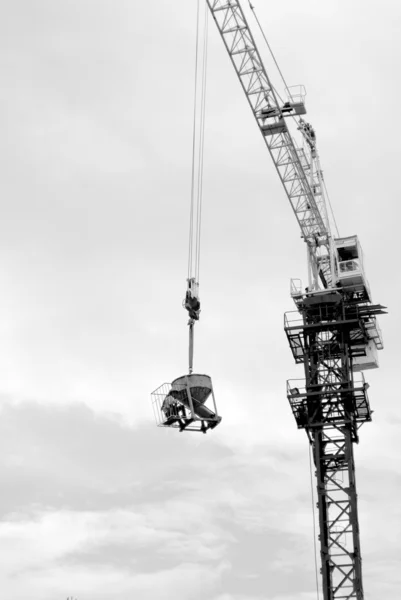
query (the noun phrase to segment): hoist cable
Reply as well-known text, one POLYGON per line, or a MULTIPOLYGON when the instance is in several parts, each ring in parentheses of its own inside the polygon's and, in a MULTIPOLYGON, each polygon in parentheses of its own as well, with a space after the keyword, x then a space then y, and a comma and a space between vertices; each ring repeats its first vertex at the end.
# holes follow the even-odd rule
POLYGON ((208 7, 205 3, 205 10, 204 23, 201 19, 200 8, 200 0, 197 3, 196 28, 195 77, 194 94, 193 129, 192 150, 192 165, 189 240, 188 273, 188 280, 194 278, 198 284, 199 281, 201 227, 203 184, 204 148, 205 126, 206 83, 207 59, 208 15, 208 7), (203 26, 203 38, 201 34, 203 26))
POLYGON ((195 276, 196 280, 199 283, 200 257, 201 235, 202 210, 203 188, 204 151, 205 137, 205 120, 206 100, 207 78, 208 44, 208 20, 209 10, 207 4, 205 4, 205 21, 203 45, 202 77, 201 90, 201 104, 200 127, 199 150, 198 175, 197 219, 196 246, 195 276))
POLYGON ((312 451, 311 449, 312 447, 310 443, 309 448, 309 459, 310 473, 311 493, 312 503, 313 525, 314 552, 315 572, 316 586, 316 590, 317 600, 319 600, 319 594, 318 573, 317 553, 316 540, 316 523, 315 512, 314 489, 313 485, 312 462, 312 451))
POLYGON ((195 68, 194 95, 193 127, 192 152, 192 165, 191 188, 190 215, 189 238, 188 265, 188 279, 191 277, 193 252, 193 231, 194 209, 195 183, 195 172, 196 150, 196 133, 197 111, 198 83, 198 60, 199 38, 200 14, 200 0, 197 0, 196 32, 195 68))

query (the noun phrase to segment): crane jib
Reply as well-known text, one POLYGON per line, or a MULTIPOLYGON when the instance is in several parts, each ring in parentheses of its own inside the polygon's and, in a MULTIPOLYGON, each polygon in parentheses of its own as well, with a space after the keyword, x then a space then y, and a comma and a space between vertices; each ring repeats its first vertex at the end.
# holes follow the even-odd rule
POLYGON ((300 227, 303 238, 310 244, 316 243, 316 239, 323 240, 330 238, 329 227, 322 215, 316 202, 314 194, 299 158, 297 150, 282 113, 282 109, 273 86, 270 81, 239 1, 206 0, 241 84, 264 139, 300 227), (266 126, 264 122, 264 113, 275 110, 279 116, 270 119, 271 124, 266 126))

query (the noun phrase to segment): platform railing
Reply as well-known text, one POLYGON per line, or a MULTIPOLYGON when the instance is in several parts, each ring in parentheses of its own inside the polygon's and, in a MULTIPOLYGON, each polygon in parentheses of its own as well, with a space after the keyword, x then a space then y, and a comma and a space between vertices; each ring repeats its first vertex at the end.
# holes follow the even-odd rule
POLYGON ((287 329, 291 329, 293 328, 298 329, 302 329, 304 325, 304 322, 302 317, 299 312, 295 311, 289 311, 284 314, 284 328, 287 329))

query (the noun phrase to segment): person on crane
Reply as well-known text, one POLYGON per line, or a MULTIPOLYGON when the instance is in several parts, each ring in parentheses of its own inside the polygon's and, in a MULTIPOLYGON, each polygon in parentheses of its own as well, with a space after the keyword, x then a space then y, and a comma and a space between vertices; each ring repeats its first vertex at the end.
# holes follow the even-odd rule
POLYGON ((308 123, 307 123, 302 119, 300 119, 299 124, 299 128, 298 128, 302 133, 311 149, 314 150, 316 147, 316 135, 314 130, 312 126, 308 123))
POLYGON ((186 415, 185 411, 185 407, 176 399, 172 396, 171 391, 166 397, 162 405, 161 409, 164 413, 167 419, 172 417, 179 418, 186 415))
POLYGON ((164 401, 162 406, 161 409, 164 413, 167 419, 173 416, 177 416, 178 412, 178 402, 174 398, 169 395, 168 394, 164 401))

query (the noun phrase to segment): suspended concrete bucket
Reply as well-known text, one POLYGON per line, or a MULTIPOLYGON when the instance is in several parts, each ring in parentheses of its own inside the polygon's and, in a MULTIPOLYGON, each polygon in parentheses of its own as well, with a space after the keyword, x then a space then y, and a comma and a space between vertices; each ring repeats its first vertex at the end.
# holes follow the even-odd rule
POLYGON ((159 426, 179 428, 181 430, 201 431, 206 433, 207 429, 214 428, 222 419, 218 415, 210 376, 197 374, 192 374, 179 377, 170 384, 164 384, 152 393, 153 406, 157 424, 159 426), (213 408, 205 406, 208 399, 213 408))

